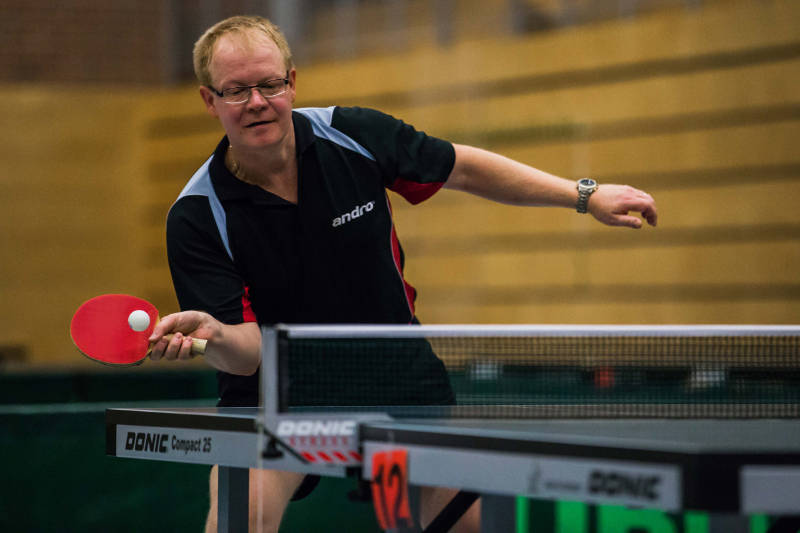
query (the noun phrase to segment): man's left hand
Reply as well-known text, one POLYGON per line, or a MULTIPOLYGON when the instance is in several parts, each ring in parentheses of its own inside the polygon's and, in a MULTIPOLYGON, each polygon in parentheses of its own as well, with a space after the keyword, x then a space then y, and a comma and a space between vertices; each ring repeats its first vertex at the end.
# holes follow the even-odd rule
POLYGON ((647 193, 629 186, 602 184, 589 198, 587 209, 598 221, 611 226, 625 226, 637 229, 642 228, 642 221, 638 216, 629 215, 630 212, 641 213, 643 218, 652 226, 657 226, 657 213, 654 199, 647 193))

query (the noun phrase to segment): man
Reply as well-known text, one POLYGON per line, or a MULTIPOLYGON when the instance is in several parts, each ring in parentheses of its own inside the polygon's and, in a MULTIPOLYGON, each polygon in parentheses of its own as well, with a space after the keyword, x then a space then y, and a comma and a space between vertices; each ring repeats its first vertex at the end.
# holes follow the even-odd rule
MULTIPOLYGON (((220 120, 226 134, 209 160, 194 175, 170 211, 167 224, 168 253, 175 289, 183 311, 166 317, 154 328, 152 359, 188 360, 192 337, 208 339, 205 360, 219 371, 220 406, 257 406, 261 338, 258 324, 287 323, 417 323, 414 313, 415 290, 402 279, 403 255, 395 234, 385 188, 393 190, 414 204, 425 200, 443 186, 503 203, 531 206, 559 206, 586 211, 605 224, 641 228, 642 221, 628 211, 641 213, 650 225, 656 226, 656 205, 648 194, 626 186, 570 182, 489 152, 432 138, 393 118, 376 111, 358 108, 292 109, 297 85, 289 48, 280 30, 261 17, 233 17, 210 28, 195 45, 194 61, 202 98, 210 115, 220 120), (163 336, 171 331, 176 334, 169 343, 163 336)), ((256 496, 262 492, 262 531, 276 531, 287 503, 313 489, 313 482, 296 473, 251 470, 251 529, 258 521, 256 496)), ((420 390, 432 391, 430 397, 415 396, 415 390, 400 391, 398 402, 452 404, 452 393, 438 358, 422 349, 409 364, 418 379, 430 379, 420 390)), ((422 521, 428 523, 454 492, 426 488, 422 494, 422 521)), ((211 475, 211 508, 206 531, 216 531, 216 468, 211 475)), ((479 518, 475 507, 458 524, 459 531, 476 531, 479 518)))

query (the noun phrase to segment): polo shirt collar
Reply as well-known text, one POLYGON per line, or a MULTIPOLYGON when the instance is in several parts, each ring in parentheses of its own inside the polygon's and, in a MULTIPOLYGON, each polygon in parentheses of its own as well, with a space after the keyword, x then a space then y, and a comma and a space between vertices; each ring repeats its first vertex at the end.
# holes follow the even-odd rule
POLYGON ((293 125, 295 134, 296 150, 298 159, 315 141, 316 137, 313 130, 311 121, 306 117, 300 113, 293 111, 292 114, 293 125))
POLYGON ((220 201, 232 200, 240 198, 253 197, 257 190, 263 190, 259 187, 244 182, 235 177, 225 165, 224 161, 226 152, 229 145, 229 141, 226 134, 215 149, 212 159, 209 164, 209 173, 216 193, 220 201))
MULTIPOLYGON (((216 148, 209 166, 209 171, 214 188, 220 201, 249 198, 260 203, 286 203, 286 201, 254 185, 246 183, 236 178, 224 164, 224 157, 230 142, 226 134, 216 148)), ((296 153, 298 158, 315 142, 315 138, 310 120, 301 114, 293 111, 292 116, 295 138, 296 153)))

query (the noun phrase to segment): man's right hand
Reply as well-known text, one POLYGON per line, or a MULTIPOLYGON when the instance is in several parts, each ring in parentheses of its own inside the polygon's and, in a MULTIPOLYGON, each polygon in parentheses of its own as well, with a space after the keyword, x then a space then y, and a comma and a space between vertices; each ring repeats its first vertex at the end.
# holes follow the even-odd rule
POLYGON ((192 338, 212 340, 220 330, 222 325, 209 314, 197 311, 186 311, 169 315, 163 318, 155 327, 149 341, 154 344, 149 356, 152 360, 157 361, 163 358, 170 361, 177 360, 189 360, 195 356, 191 352, 192 338), (175 335, 170 341, 164 336, 171 333, 175 335))
POLYGON ((195 356, 191 352, 192 338, 208 340, 204 355, 205 362, 216 369, 232 374, 248 376, 254 374, 260 365, 261 335, 257 322, 247 322, 235 325, 224 324, 205 312, 193 311, 186 311, 166 316, 156 325, 149 341, 155 343, 149 357, 155 361, 163 358, 169 361, 191 359, 195 356), (174 336, 170 341, 164 337, 172 332, 174 336))

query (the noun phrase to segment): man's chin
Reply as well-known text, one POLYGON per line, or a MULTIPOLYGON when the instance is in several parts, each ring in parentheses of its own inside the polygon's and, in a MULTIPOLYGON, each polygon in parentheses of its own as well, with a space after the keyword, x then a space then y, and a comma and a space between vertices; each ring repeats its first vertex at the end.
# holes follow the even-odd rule
POLYGON ((241 143, 245 146, 255 148, 260 148, 278 145, 286 137, 284 132, 278 131, 274 128, 262 128, 264 129, 252 130, 246 130, 243 135, 240 136, 241 143))

